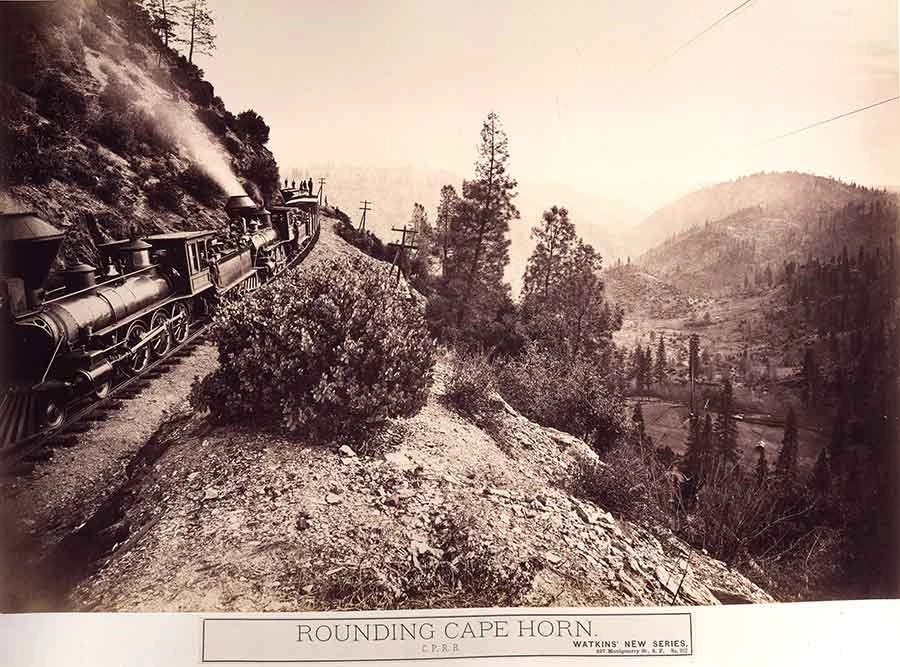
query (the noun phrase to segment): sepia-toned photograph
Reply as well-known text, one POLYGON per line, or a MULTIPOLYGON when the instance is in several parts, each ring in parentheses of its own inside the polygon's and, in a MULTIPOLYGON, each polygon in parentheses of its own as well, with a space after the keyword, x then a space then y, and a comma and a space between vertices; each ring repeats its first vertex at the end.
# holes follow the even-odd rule
MULTIPOLYGON (((897 234, 900 190, 897 3, 892 0, 503 1, 53 0, 0 2, 0 612, 310 612, 510 608, 679 607, 900 598, 897 234)), ((579 629, 574 621, 554 621, 555 637, 579 629)))

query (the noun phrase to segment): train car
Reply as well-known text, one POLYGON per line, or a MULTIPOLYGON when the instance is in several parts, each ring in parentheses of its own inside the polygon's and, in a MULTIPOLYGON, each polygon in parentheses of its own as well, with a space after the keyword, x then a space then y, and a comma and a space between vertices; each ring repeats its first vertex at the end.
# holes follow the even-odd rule
POLYGON ((233 292, 251 292, 303 258, 318 236, 318 208, 287 206, 271 211, 258 207, 248 196, 231 196, 225 208, 230 220, 226 229, 167 233, 116 241, 98 246, 98 268, 84 264, 73 265, 54 277, 49 274, 64 234, 34 213, 0 215, 0 344, 3 395, 0 399, 0 449, 61 426, 74 402, 105 398, 118 379, 139 374, 189 338, 192 326, 208 317, 221 295, 233 292), (62 284, 56 289, 47 289, 54 282, 62 284))

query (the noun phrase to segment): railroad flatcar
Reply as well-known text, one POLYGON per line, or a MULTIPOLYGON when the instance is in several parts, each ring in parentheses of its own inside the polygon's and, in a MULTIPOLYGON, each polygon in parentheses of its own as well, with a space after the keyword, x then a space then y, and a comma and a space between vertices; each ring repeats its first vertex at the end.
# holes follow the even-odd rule
POLYGON ((2 396, 0 400, 0 450, 61 427, 73 405, 105 398, 117 381, 140 374, 190 337, 192 329, 207 319, 221 295, 253 291, 303 258, 318 237, 318 200, 286 189, 284 207, 260 208, 246 194, 229 198, 225 208, 229 221, 223 230, 190 231, 131 237, 98 246, 97 267, 80 263, 54 275, 50 272, 64 234, 32 212, 0 215, 0 340, 2 396))

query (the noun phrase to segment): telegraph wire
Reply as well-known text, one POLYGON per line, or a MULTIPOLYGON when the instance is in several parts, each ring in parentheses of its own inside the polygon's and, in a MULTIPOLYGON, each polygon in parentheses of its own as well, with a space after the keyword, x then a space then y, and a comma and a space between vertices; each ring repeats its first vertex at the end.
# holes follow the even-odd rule
POLYGON ((895 96, 831 117, 827 119, 821 120, 791 131, 765 140, 752 145, 749 147, 760 147, 803 132, 852 115, 895 101, 900 100, 900 94, 895 96))
POLYGON ((754 0, 746 0, 734 8, 685 42, 679 46, 668 55, 651 67, 648 73, 653 71, 673 58, 679 53, 694 43, 706 34, 725 21, 731 16, 752 3, 754 0))

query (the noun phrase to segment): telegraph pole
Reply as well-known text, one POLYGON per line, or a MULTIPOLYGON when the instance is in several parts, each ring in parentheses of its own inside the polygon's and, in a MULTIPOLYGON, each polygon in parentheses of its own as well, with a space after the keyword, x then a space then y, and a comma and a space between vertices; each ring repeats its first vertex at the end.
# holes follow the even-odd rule
POLYGON ((321 176, 318 180, 319 184, 318 197, 319 206, 321 207, 323 203, 324 186, 326 182, 326 178, 321 176))
POLYGON ((401 233, 402 235, 400 244, 393 242, 388 244, 388 247, 396 247, 395 255, 391 265, 390 274, 392 277, 395 265, 397 269, 397 276, 396 281, 399 282, 402 271, 402 265, 405 258, 405 251, 409 249, 415 250, 418 247, 413 244, 416 231, 408 228, 405 224, 402 229, 392 228, 392 231, 401 233))
POLYGON ((367 212, 372 210, 369 206, 374 203, 367 200, 359 202, 364 205, 358 210, 362 210, 362 215, 360 223, 358 230, 360 232, 365 231, 366 218, 367 212))

